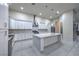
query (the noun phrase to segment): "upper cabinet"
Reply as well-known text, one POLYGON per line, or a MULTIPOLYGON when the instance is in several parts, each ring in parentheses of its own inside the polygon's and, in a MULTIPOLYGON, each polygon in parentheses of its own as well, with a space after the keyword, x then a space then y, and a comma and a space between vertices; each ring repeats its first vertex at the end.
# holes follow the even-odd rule
POLYGON ((24 26, 25 24, 25 29, 32 29, 32 22, 30 21, 26 22, 25 23, 24 26))
MULTIPOLYGON (((11 18, 10 18, 9 22, 10 20, 10 28, 8 29, 32 29, 33 22, 31 21, 23 20, 19 20, 11 18)), ((48 29, 48 25, 49 21, 42 19, 36 18, 36 23, 38 23, 38 29, 48 29)))
POLYGON ((7 18, 8 14, 8 7, 5 7, 5 5, 0 5, 0 29, 8 29, 8 20, 7 22, 8 18, 8 16, 7 18))
MULTIPOLYGON (((26 14, 12 11, 10 11, 10 15, 8 15, 12 18, 14 18, 12 21, 10 18, 10 29, 32 29, 33 23, 33 18, 35 18, 31 15, 26 14), (14 20, 14 21, 13 22, 13 20, 14 20), (11 23, 12 23, 12 24, 11 25, 11 23)), ((38 23, 38 29, 48 29, 48 23, 50 23, 48 19, 46 19, 36 16, 35 19, 36 23, 38 23)))
POLYGON ((32 21, 27 21, 21 20, 11 19, 10 17, 10 29, 32 29, 32 21))
POLYGON ((15 24, 16 26, 15 21, 14 19, 10 19, 10 23, 9 21, 10 25, 9 23, 10 28, 8 29, 15 29, 16 28, 15 24))

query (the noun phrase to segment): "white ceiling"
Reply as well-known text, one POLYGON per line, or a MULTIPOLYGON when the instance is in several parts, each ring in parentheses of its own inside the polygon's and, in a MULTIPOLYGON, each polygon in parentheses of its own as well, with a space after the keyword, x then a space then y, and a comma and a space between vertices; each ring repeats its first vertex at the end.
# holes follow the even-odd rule
POLYGON ((37 3, 34 5, 33 5, 30 3, 13 3, 11 4, 10 5, 10 10, 13 10, 21 12, 26 13, 33 15, 35 15, 46 18, 50 19, 50 16, 52 16, 52 18, 56 18, 57 17, 63 13, 74 8, 78 8, 79 6, 79 4, 73 3, 37 3), (58 15, 57 16, 56 11, 60 11, 60 14, 58 15), (21 10, 20 7, 23 6, 24 8, 24 10, 21 10), (40 16, 39 14, 41 11, 42 15, 40 16), (44 6, 49 6, 47 8, 44 6), (53 9, 53 11, 50 10, 53 9))

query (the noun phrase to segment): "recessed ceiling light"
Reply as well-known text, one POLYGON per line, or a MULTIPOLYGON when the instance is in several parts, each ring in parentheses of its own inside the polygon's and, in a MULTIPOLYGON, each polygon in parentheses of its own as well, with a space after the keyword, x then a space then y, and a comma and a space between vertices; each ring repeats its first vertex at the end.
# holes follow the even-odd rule
POLYGON ((43 13, 39 13, 40 17, 42 14, 43 13))
POLYGON ((57 11, 56 13, 59 14, 61 12, 57 11))
POLYGON ((25 7, 20 7, 21 10, 25 9, 23 8, 25 7))

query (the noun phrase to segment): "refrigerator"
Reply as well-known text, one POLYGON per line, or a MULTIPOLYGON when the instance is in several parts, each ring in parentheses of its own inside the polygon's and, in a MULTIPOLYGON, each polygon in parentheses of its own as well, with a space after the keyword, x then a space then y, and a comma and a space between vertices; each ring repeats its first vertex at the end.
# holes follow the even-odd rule
POLYGON ((8 54, 8 5, 6 4, 0 4, 0 56, 7 56, 8 54))

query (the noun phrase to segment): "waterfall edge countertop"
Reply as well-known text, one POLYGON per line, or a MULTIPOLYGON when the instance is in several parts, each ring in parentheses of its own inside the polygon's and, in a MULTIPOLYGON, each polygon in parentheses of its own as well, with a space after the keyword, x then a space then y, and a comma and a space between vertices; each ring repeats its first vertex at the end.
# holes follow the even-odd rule
POLYGON ((40 34, 34 34, 34 36, 41 38, 49 37, 53 36, 62 35, 59 33, 44 33, 40 34))
POLYGON ((44 33, 40 34, 34 34, 33 37, 33 46, 38 50, 42 52, 43 52, 46 46, 49 46, 57 42, 60 42, 61 40, 61 34, 59 33, 44 33))

